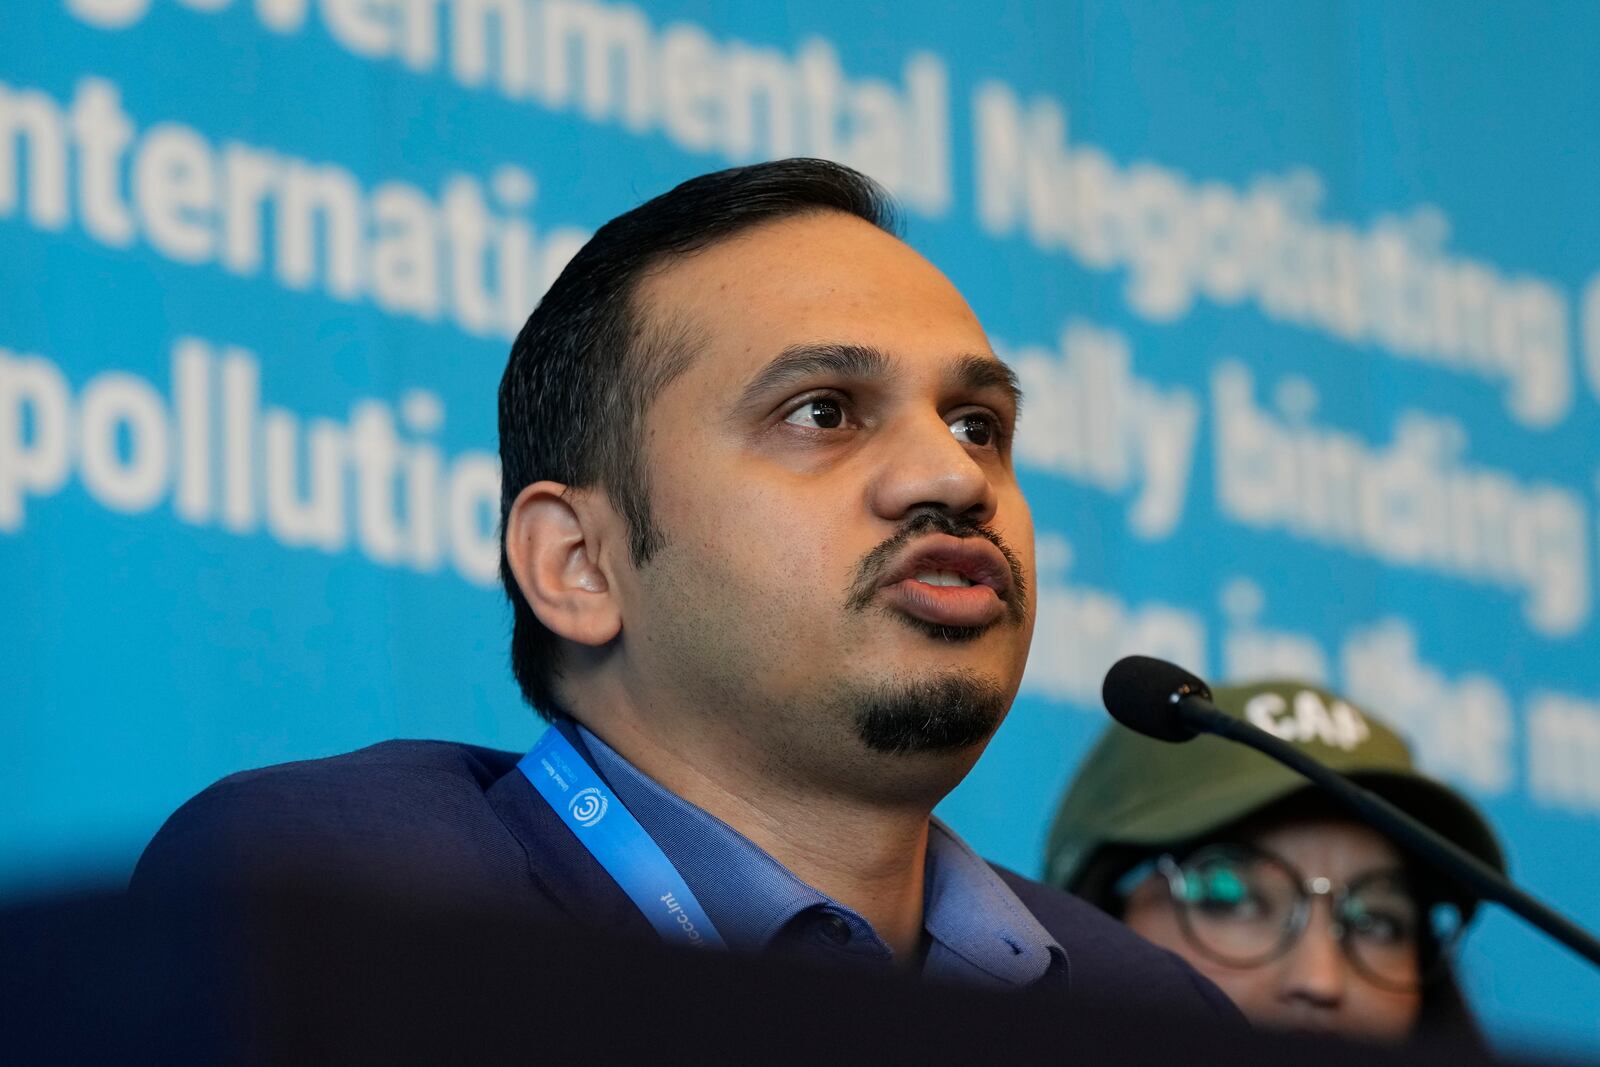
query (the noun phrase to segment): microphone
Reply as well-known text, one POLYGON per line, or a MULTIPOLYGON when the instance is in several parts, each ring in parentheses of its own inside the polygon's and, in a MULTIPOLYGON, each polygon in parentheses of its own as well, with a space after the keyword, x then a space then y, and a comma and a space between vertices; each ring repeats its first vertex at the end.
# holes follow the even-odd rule
POLYGON ((1563 915, 1526 893, 1489 865, 1370 790, 1360 786, 1277 737, 1215 707, 1207 683, 1177 665, 1156 658, 1136 655, 1121 659, 1107 672, 1102 689, 1103 703, 1116 721, 1137 733, 1165 742, 1182 743, 1204 732, 1247 745, 1304 776, 1381 833, 1482 899, 1498 903, 1600 968, 1600 941, 1563 915))
POLYGON ((1181 701, 1187 697, 1195 697, 1209 704, 1213 695, 1205 682, 1174 664, 1152 657, 1132 655, 1119 660, 1105 675, 1102 692, 1104 705, 1117 721, 1140 734, 1168 742, 1182 742, 1193 739, 1201 730, 1186 721, 1180 711, 1181 701))

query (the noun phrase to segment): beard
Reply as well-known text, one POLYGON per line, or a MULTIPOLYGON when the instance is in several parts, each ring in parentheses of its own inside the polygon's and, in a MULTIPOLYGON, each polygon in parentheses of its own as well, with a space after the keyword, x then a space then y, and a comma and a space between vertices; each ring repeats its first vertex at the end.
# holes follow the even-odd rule
POLYGON ((997 682, 970 671, 913 681, 886 683, 858 696, 854 724, 858 737, 870 750, 891 754, 941 753, 960 750, 985 742, 997 728, 1008 707, 1007 693, 997 682))

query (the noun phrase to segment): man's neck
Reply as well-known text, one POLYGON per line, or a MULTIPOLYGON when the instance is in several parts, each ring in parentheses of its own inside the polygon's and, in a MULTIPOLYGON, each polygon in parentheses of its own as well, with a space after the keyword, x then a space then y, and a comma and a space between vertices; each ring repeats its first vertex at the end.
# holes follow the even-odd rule
POLYGON ((915 961, 922 935, 926 849, 931 805, 874 803, 836 791, 806 789, 771 773, 759 758, 714 744, 697 744, 692 752, 680 752, 627 719, 608 719, 602 723, 585 723, 618 753, 665 788, 740 832, 801 880, 864 917, 901 961, 915 961))

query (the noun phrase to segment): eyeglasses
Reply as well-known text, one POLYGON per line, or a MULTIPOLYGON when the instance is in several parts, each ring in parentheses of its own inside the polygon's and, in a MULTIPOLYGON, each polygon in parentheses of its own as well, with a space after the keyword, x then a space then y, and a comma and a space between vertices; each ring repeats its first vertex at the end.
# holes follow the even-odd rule
POLYGON ((1327 896, 1332 910, 1332 932, 1356 972, 1376 986, 1393 991, 1415 991, 1437 975, 1464 922, 1459 907, 1446 901, 1430 905, 1420 898, 1402 869, 1372 871, 1338 887, 1322 876, 1308 878, 1287 861, 1264 850, 1241 844, 1208 845, 1179 860, 1169 853, 1155 860, 1155 869, 1166 881, 1183 934, 1198 952, 1217 961, 1239 967, 1260 966, 1287 954, 1307 928, 1314 899, 1327 896))

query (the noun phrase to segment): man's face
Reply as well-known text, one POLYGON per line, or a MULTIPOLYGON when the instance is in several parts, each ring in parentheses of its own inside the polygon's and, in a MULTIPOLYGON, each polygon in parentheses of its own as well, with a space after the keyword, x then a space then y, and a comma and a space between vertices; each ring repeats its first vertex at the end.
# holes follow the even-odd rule
POLYGON ((827 212, 763 225, 671 264, 646 282, 638 297, 645 316, 691 338, 692 362, 648 407, 644 445, 652 512, 666 544, 647 564, 618 581, 630 686, 690 710, 697 728, 718 731, 792 771, 872 765, 891 789, 899 768, 914 777, 934 765, 959 777, 976 757, 1016 693, 1032 634, 1032 523, 1014 475, 1009 448, 1017 410, 1009 379, 964 300, 937 270, 900 241, 853 217, 827 212))

